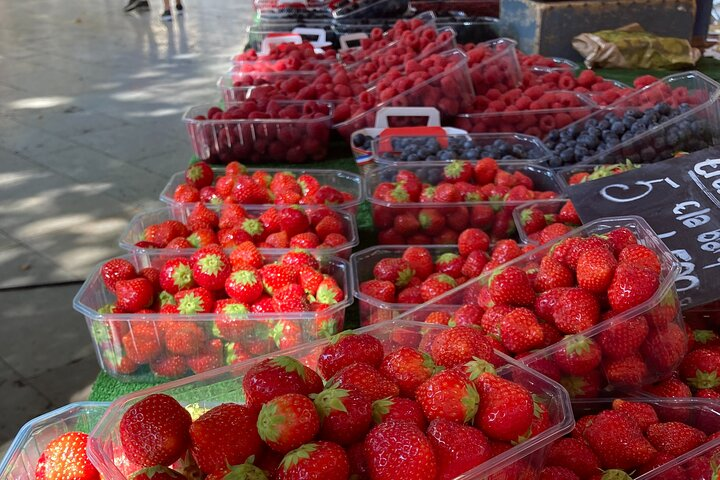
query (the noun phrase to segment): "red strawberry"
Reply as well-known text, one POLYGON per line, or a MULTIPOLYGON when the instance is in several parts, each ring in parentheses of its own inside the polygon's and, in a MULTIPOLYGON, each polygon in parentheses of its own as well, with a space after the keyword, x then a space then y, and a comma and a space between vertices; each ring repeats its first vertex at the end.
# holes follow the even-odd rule
POLYGON ((494 440, 515 441, 529 430, 534 417, 534 403, 530 392, 520 385, 490 373, 483 373, 475 380, 480 398, 477 414, 474 421, 474 425, 479 428, 489 437, 494 440))
POLYGON ((438 257, 435 263, 436 272, 449 275, 454 278, 459 278, 462 274, 462 267, 464 263, 463 259, 457 254, 449 252, 448 253, 444 253, 438 257))
POLYGON ((290 393, 276 397, 263 405, 257 420, 258 431, 262 440, 266 442, 271 449, 281 453, 286 453, 313 439, 318 432, 320 427, 319 417, 311 400, 302 394, 290 393))
POLYGON ((426 302, 456 287, 457 284, 454 278, 446 274, 437 273, 439 274, 434 274, 424 280, 420 287, 423 300, 426 302))
POLYGON ((202 203, 198 203, 194 208, 188 217, 186 224, 191 231, 196 231, 202 229, 215 229, 219 224, 219 217, 216 213, 208 208, 202 203))
POLYGON ((275 290, 273 296, 273 306, 277 312, 302 312, 309 311, 309 304, 303 288, 298 284, 292 283, 275 290))
POLYGON ((397 287, 401 288, 407 286, 409 282, 414 275, 414 272, 407 261, 399 258, 383 258, 374 265, 373 270, 373 274, 376 280, 387 281, 392 282, 397 287))
POLYGON ((220 229, 233 228, 239 226, 247 217, 247 212, 242 205, 232 204, 227 204, 222 207, 218 225, 220 229))
POLYGON ((330 386, 314 397, 314 403, 320 417, 321 425, 319 437, 325 440, 330 441, 343 445, 349 445, 361 441, 370 429, 372 422, 372 402, 364 395, 356 391, 350 391, 330 386))
POLYGON ((319 393, 322 389, 322 381, 316 372, 290 357, 286 356, 280 356, 263 360, 250 368, 243 379, 243 385, 248 405, 257 406, 264 404, 278 396, 289 393, 298 393, 304 395, 309 395, 313 393, 319 393))
POLYGON ((550 466, 557 466, 566 468, 572 471, 581 478, 588 478, 600 471, 600 463, 596 455, 585 442, 574 438, 562 438, 554 443, 550 448, 547 458, 546 464, 550 466))
POLYGON ((269 203, 269 197, 264 187, 261 186, 251 178, 245 175, 235 177, 235 183, 232 189, 232 198, 239 204, 256 204, 269 203))
POLYGON ((204 350, 193 356, 187 358, 187 363, 194 374, 197 374, 218 368, 224 365, 223 346, 221 339, 214 339, 208 344, 204 350))
POLYGON ((649 374, 647 366, 643 358, 637 354, 632 356, 621 359, 612 360, 608 360, 604 363, 605 373, 608 383, 621 386, 636 386, 641 385, 647 382, 647 378, 649 374))
POLYGON ((567 469, 563 467, 551 466, 546 466, 541 470, 539 475, 538 480, 580 480, 580 477, 575 474, 572 470, 567 469))
POLYGON ((188 370, 188 366, 184 357, 177 355, 164 356, 165 355, 152 361, 150 365, 151 370, 157 377, 173 378, 177 378, 185 375, 188 370))
POLYGON ((659 287, 659 277, 655 272, 625 263, 620 263, 617 268, 613 279, 609 287, 607 292, 610 305, 613 310, 619 313, 627 310, 642 303, 652 297, 659 287))
POLYGON ((445 181, 452 183, 463 182, 467 182, 471 180, 473 176, 473 167, 469 161, 463 160, 454 160, 446 164, 443 170, 443 176, 445 181))
POLYGON ((203 287, 198 287, 187 290, 183 290, 175 294, 175 300, 177 303, 179 313, 185 315, 206 313, 210 313, 213 311, 215 302, 212 293, 203 287))
POLYGON ((684 398, 693 396, 691 390, 687 385, 677 378, 672 377, 652 385, 648 385, 644 387, 644 390, 654 396, 665 398, 684 398))
POLYGON ((190 425, 189 432, 191 440, 191 449, 193 457, 202 471, 209 474, 222 472, 229 465, 238 465, 244 463, 249 457, 259 455, 262 448, 262 443, 257 431, 257 412, 245 406, 233 403, 225 403, 208 410, 190 425))
POLYGON ((636 353, 647 337, 649 330, 648 324, 643 314, 626 320, 613 321, 604 331, 598 333, 597 340, 602 350, 603 355, 609 359, 617 359, 624 358, 636 353))
POLYGON ((576 270, 577 281, 579 286, 595 294, 602 294, 606 292, 612 280, 617 263, 612 253, 606 247, 596 247, 583 252, 578 259, 576 270))
POLYGON ((624 413, 637 423, 641 430, 644 432, 652 425, 659 422, 659 420, 656 412, 652 405, 645 403, 633 401, 628 401, 620 399, 615 399, 612 403, 612 409, 624 413))
POLYGON ((498 324, 501 342, 510 351, 516 353, 526 352, 542 345, 544 333, 534 314, 531 310, 524 308, 516 308, 501 319, 498 324))
POLYGON ((349 390, 355 390, 367 396, 373 401, 377 400, 381 398, 399 396, 399 387, 383 374, 371 366, 365 363, 353 363, 343 368, 332 377, 331 382, 336 383, 338 387, 349 390))
POLYGON ((615 255, 618 256, 623 249, 630 245, 637 244, 637 239, 632 231, 625 227, 620 227, 610 232, 606 235, 607 239, 611 246, 615 255))
POLYGON ((490 280, 489 288, 492 299, 495 303, 517 306, 528 306, 532 305, 535 299, 535 294, 527 274, 519 268, 514 266, 510 266, 495 274, 490 280))
POLYGON ((154 466, 152 467, 147 467, 135 472, 128 477, 128 480, 187 480, 186 476, 177 471, 164 466, 154 466))
POLYGON ((566 234, 572 230, 572 228, 562 223, 556 223, 548 225, 539 232, 538 239, 539 243, 542 245, 549 243, 562 236, 566 234))
POLYGON ((534 283, 534 289, 539 293, 547 291, 556 288, 571 287, 575 285, 575 279, 572 271, 556 260, 550 255, 546 255, 541 261, 534 283))
POLYGON ((345 295, 343 291, 337 283, 337 281, 332 277, 325 275, 323 279, 320 283, 314 296, 316 302, 328 305, 332 305, 342 301, 345 295))
MULTIPOLYGON (((233 478, 252 479, 256 478, 260 480, 264 480, 267 478, 264 470, 250 463, 244 463, 240 465, 226 465, 225 468, 214 474, 208 475, 204 480, 224 480, 233 478)), ((266 453, 261 457, 262 461, 271 455, 266 453)), ((278 454, 277 462, 281 461, 280 454, 278 454)))
POLYGON ((563 333, 568 334, 572 334, 579 333, 588 329, 599 322, 600 318, 600 307, 596 298, 589 292, 580 288, 571 288, 565 290, 558 300, 553 312, 553 318, 555 326, 563 333))
MULTIPOLYGON (((279 232, 283 231, 280 220, 280 215, 277 209, 273 208, 269 208, 261 213, 258 219, 262 224, 263 229, 264 233, 268 235, 279 232)), ((289 239, 290 235, 286 232, 285 232, 289 239)))
POLYGON ((121 258, 117 258, 104 263, 101 269, 101 276, 106 287, 110 292, 115 293, 115 285, 118 280, 129 280, 138 277, 134 266, 126 260, 121 258))
POLYGON ((558 214, 558 221, 566 224, 573 225, 581 225, 582 221, 577 213, 573 204, 571 201, 567 201, 560 210, 558 214))
POLYGON ((720 350, 709 348, 701 348, 691 352, 686 355, 681 364, 679 370, 680 375, 688 384, 697 389, 703 389, 714 388, 720 385, 720 350))
POLYGON ((365 456, 370 477, 375 480, 397 480, 401 475, 407 478, 428 479, 436 479, 437 469, 435 455, 429 441, 422 432, 413 424, 405 422, 388 421, 374 427, 367 436, 364 442, 365 456))
POLYGON ((520 222, 526 234, 529 235, 540 231, 547 226, 545 213, 537 207, 530 207, 528 208, 524 208, 520 213, 520 222))
POLYGON ((310 221, 305 211, 297 207, 288 207, 282 209, 278 212, 280 227, 291 237, 308 231, 310 227, 310 221))
POLYGON ((474 169, 474 176, 475 182, 479 185, 485 185, 493 182, 496 176, 498 170, 498 166, 495 160, 491 158, 484 158, 475 163, 474 169))
POLYGON ((252 242, 246 241, 237 246, 230 254, 230 259, 233 269, 239 269, 245 267, 249 267, 258 269, 262 267, 264 262, 263 256, 252 242))
POLYGON ((469 278, 474 278, 480 276, 488 262, 488 255, 483 251, 477 250, 470 253, 466 258, 461 270, 462 275, 469 278))
POLYGON ((295 267, 304 266, 309 266, 318 270, 320 266, 318 260, 311 254, 307 252, 303 251, 292 251, 286 253, 281 257, 279 261, 281 264, 295 267))
POLYGON ((42 480, 62 480, 66 479, 81 480, 98 480, 100 476, 97 470, 89 460, 86 451, 88 435, 80 432, 68 432, 56 438, 48 444, 41 455, 37 465, 35 478, 42 480))
POLYGON ((658 257, 656 253, 648 247, 642 245, 632 244, 634 245, 629 245, 622 250, 618 256, 618 260, 623 263, 629 263, 637 267, 648 269, 658 275, 661 273, 661 265, 658 257))
POLYGON ((425 417, 420 404, 415 401, 408 398, 398 397, 393 398, 388 398, 377 400, 372 404, 373 416, 373 421, 377 424, 390 421, 406 421, 414 424, 420 429, 424 431, 427 425, 425 417))
POLYGON ((460 423, 468 423, 474 418, 477 411, 479 398, 474 384, 468 380, 460 373, 453 370, 444 370, 434 375, 417 387, 415 394, 417 402, 420 404, 427 419, 432 420, 440 418, 460 423))
POLYGON ((136 364, 143 364, 148 363, 158 357, 162 353, 161 333, 157 331, 155 326, 149 323, 134 322, 131 330, 122 337, 122 341, 126 354, 130 360, 136 364))
POLYGON ((160 270, 160 284, 162 289, 173 295, 180 290, 194 287, 195 283, 193 277, 193 269, 191 263, 187 258, 177 257, 166 261, 160 270))
POLYGON ((201 161, 193 164, 185 170, 185 183, 199 189, 212 185, 214 177, 214 173, 210 165, 205 162, 201 161))
POLYGON ((437 365, 449 368, 466 363, 476 358, 488 361, 493 360, 493 353, 492 346, 479 329, 467 326, 458 326, 451 329, 439 332, 431 344, 430 353, 433 359, 437 365))
POLYGON ((648 440, 658 451, 668 453, 674 457, 682 455, 706 442, 707 437, 702 431, 680 422, 667 422, 665 423, 657 423, 649 426, 646 435, 648 440))
POLYGON ((461 199, 460 193, 457 188, 453 184, 449 183, 440 183, 435 189, 433 197, 433 201, 440 203, 455 203, 460 201, 461 199))
POLYGON ((118 307, 125 312, 129 313, 133 313, 148 307, 152 304, 154 297, 154 290, 152 284, 144 277, 127 280, 119 280, 114 285, 117 298, 116 302, 118 307))
POLYGON ((229 275, 225 282, 225 289, 229 296, 237 302, 245 304, 250 304, 257 300, 263 293, 263 288, 260 276, 256 270, 252 269, 240 269, 233 272, 229 275))
POLYGON ((394 282, 378 280, 370 280, 360 283, 360 293, 387 303, 395 303, 395 287, 394 282))
POLYGON ((422 280, 426 278, 434 272, 434 264, 431 253, 426 248, 420 247, 409 247, 403 252, 402 259, 408 262, 410 268, 414 271, 416 276, 422 280))
POLYGON ((201 349, 206 340, 204 330, 200 325, 190 322, 175 322, 171 325, 167 326, 164 330, 164 337, 167 350, 172 354, 188 356, 197 354, 201 349))
POLYGON ((445 216, 437 209, 431 208, 422 208, 418 214, 418 219, 420 223, 422 231, 430 235, 435 235, 440 233, 444 229, 446 222, 445 216))
POLYGON ((276 472, 276 479, 281 480, 307 480, 311 479, 336 480, 343 480, 349 478, 350 472, 350 464, 345 450, 337 444, 323 441, 316 441, 304 445, 286 454, 276 472))
POLYGON ((333 337, 330 341, 323 349, 318 358, 318 370, 324 378, 329 379, 343 368, 354 363, 365 363, 375 368, 379 368, 383 359, 384 353, 382 343, 374 337, 368 334, 356 334, 349 332, 344 332, 333 337))
POLYGON ((563 373, 574 375, 583 375, 598 367, 600 364, 602 355, 599 347, 592 339, 581 336, 576 336, 567 341, 562 347, 553 354, 553 359, 563 373))
POLYGON ((200 286, 212 291, 223 289, 226 280, 231 272, 231 265, 229 259, 222 250, 213 246, 201 248, 193 254, 194 261, 193 268, 193 278, 200 286))
POLYGON ((212 228, 199 228, 190 235, 186 239, 188 243, 190 243, 192 247, 197 248, 213 245, 218 243, 217 236, 215 232, 212 228))
POLYGON ((436 419, 431 422, 427 431, 428 438, 437 458, 438 474, 438 479, 449 480, 458 476, 492 458, 492 453, 489 442, 483 433, 477 429, 469 426, 462 425, 443 419, 436 419))
POLYGON ((336 216, 329 215, 323 218, 315 227, 315 232, 322 242, 330 235, 333 234, 344 234, 345 230, 343 222, 341 218, 336 216))
POLYGON ((173 398, 164 394, 154 394, 144 398, 130 407, 123 415, 120 421, 119 430, 120 438, 124 452, 130 462, 141 466, 150 467, 158 465, 170 465, 180 458, 190 444, 189 430, 192 420, 189 412, 184 408, 173 398))
POLYGON ((450 326, 481 326, 481 319, 484 313, 484 309, 471 304, 464 304, 454 312, 449 323, 450 326))
POLYGON ((200 194, 198 189, 190 185, 185 184, 181 184, 176 187, 173 194, 173 198, 175 202, 184 203, 194 203, 200 201, 200 194))
POLYGON ((614 411, 604 411, 597 415, 585 430, 584 437, 590 446, 599 457, 604 468, 615 468, 630 469, 635 468, 649 461, 656 452, 652 445, 645 440, 639 427, 625 415, 614 411))
POLYGON ((401 395, 410 398, 414 398, 417 387, 429 378, 435 372, 436 368, 435 364, 431 358, 426 354, 409 347, 400 347, 386 356, 383 360, 379 370, 399 387, 401 395))
POLYGON ((670 323, 663 327, 652 329, 646 338, 640 350, 641 354, 652 370, 660 374, 674 370, 685 356, 687 349, 687 336, 685 331, 681 327, 674 323, 670 323))
MULTIPOLYGON (((293 236, 288 242, 284 242, 286 249, 289 245, 290 248, 311 249, 318 248, 321 243, 320 240, 316 234, 311 232, 306 232, 293 236)), ((272 235, 283 236, 287 239, 287 234, 283 231, 272 235)), ((270 243, 270 237, 266 240, 270 243)))
POLYGON ((568 392, 571 398, 595 398, 599 396, 600 391, 603 386, 603 378, 598 370, 593 370, 584 375, 576 376, 565 375, 561 377, 560 382, 568 392))
POLYGON ((296 282, 297 278, 297 270, 290 266, 279 264, 268 264, 263 266, 259 271, 265 291, 270 295, 274 295, 276 291, 288 285, 296 282))

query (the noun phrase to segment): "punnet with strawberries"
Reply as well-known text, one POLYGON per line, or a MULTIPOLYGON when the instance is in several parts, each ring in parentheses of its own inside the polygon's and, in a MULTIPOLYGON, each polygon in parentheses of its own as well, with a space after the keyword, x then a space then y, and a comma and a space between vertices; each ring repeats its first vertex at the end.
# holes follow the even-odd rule
MULTIPOLYGON (((510 239, 500 240, 491 247, 489 235, 478 228, 468 228, 459 235, 456 246, 415 245, 409 246, 374 246, 355 253, 350 258, 353 283, 353 292, 359 303, 361 325, 369 325, 389 320, 482 274, 525 253, 527 248, 510 239)), ((460 325, 475 324, 469 320, 482 313, 478 308, 468 306, 450 323, 460 325)), ((441 310, 454 311, 461 302, 454 306, 437 306, 441 310)))
POLYGON ((448 162, 409 162, 401 165, 377 167, 365 176, 365 184, 372 210, 374 225, 378 233, 378 244, 455 244, 460 233, 468 227, 483 229, 494 239, 502 239, 515 236, 516 232, 512 214, 516 206, 531 200, 539 201, 553 199, 561 196, 561 189, 554 173, 550 170, 525 161, 496 161, 490 158, 484 158, 477 161, 459 160, 448 162))
POLYGON ((228 254, 217 245, 202 247, 193 252, 173 255, 166 252, 148 253, 141 258, 130 256, 116 258, 103 263, 90 275, 74 299, 74 308, 85 316, 101 367, 110 375, 124 381, 158 381, 195 374, 335 334, 343 329, 345 310, 354 300, 349 290, 349 264, 338 257, 313 255, 303 251, 272 252, 258 249, 250 242, 245 242, 228 254))
POLYGON ((336 255, 347 258, 352 250, 359 242, 355 217, 346 212, 337 211, 325 206, 262 206, 231 204, 215 206, 199 203, 173 209, 169 207, 137 214, 129 223, 119 241, 120 247, 140 256, 154 252, 175 253, 189 253, 199 248, 215 244, 230 250, 245 242, 249 242, 261 248, 282 250, 293 249, 302 249, 325 255, 336 255))
POLYGON ((9 480, 54 479, 100 480, 99 473, 89 460, 86 453, 88 435, 108 408, 109 403, 89 402, 78 402, 49 412, 26 423, 20 430, 0 463, 0 478, 9 480), (70 471, 75 476, 69 477, 70 471))
POLYGON ((709 480, 717 477, 720 448, 720 407, 717 403, 702 399, 683 398, 679 399, 598 399, 572 401, 576 424, 570 435, 553 443, 547 451, 545 464, 539 478, 545 480, 709 480))
POLYGON ((576 211, 572 201, 565 199, 556 199, 556 200, 537 202, 532 201, 517 207, 513 212, 513 216, 519 239, 523 243, 533 245, 542 245, 582 225, 582 221, 576 211))
POLYGON ((584 183, 633 170, 641 168, 643 164, 633 164, 629 159, 622 163, 602 165, 578 164, 563 168, 557 171, 560 180, 566 188, 577 184, 584 183))
POLYGON ((118 398, 92 433, 88 453, 106 480, 121 480, 143 467, 170 466, 190 478, 225 479, 229 478, 343 480, 354 478, 389 480, 404 477, 423 480, 492 478, 505 480, 534 477, 543 466, 546 447, 571 431, 574 423, 567 393, 556 383, 499 352, 476 330, 466 327, 425 326, 415 322, 387 322, 289 350, 282 355, 267 356, 118 398))
MULTIPOLYGON (((160 194, 160 201, 172 207, 180 207, 188 203, 222 204, 227 203, 294 205, 323 205, 354 212, 363 199, 361 176, 344 170, 305 169, 249 169, 237 162, 232 162, 224 167, 210 167, 206 162, 197 162, 190 165, 186 170, 173 174, 160 194), (259 185, 265 193, 258 194, 255 184, 259 185), (254 182, 249 184, 246 177, 250 177, 254 182)), ((173 208, 174 213, 183 210, 173 208)))
POLYGON ((447 322, 458 312, 437 312, 447 305, 475 306, 479 311, 474 322, 501 349, 565 386, 573 398, 596 398, 605 387, 635 389, 667 377, 680 365, 687 349, 687 338, 675 284, 679 269, 678 262, 645 221, 639 217, 619 217, 596 220, 536 248, 399 317, 418 321, 447 322))

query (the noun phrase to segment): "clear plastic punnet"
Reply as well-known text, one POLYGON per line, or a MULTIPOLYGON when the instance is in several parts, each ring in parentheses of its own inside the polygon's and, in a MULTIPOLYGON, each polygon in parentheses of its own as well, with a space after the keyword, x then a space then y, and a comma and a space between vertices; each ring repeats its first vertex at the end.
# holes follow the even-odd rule
MULTIPOLYGON (((304 174, 309 174, 316 178, 321 186, 329 186, 351 195, 352 199, 332 206, 336 209, 353 213, 357 211, 358 206, 364 199, 362 179, 359 175, 341 170, 317 169, 256 169, 250 168, 247 172, 248 176, 258 171, 266 172, 271 175, 282 172, 289 172, 297 178, 304 174)), ((185 171, 181 171, 172 175, 160 194, 159 199, 179 215, 184 208, 185 203, 174 201, 174 193, 176 188, 185 183, 185 171)), ((222 167, 212 167, 216 179, 223 175, 226 170, 222 167)), ((261 206, 270 208, 271 204, 266 204, 261 206)))
MULTIPOLYGON (((115 301, 115 295, 106 288, 101 273, 102 263, 93 270, 73 300, 73 308, 84 316, 94 345, 99 364, 105 372, 121 381, 144 382, 156 382, 200 373, 208 364, 214 367, 231 364, 253 357, 282 350, 340 332, 343 328, 345 310, 353 301, 350 285, 350 266, 345 260, 332 256, 317 255, 321 272, 334 278, 344 293, 343 299, 321 311, 278 313, 173 314, 155 313, 140 314, 113 313, 110 307, 115 301), (182 352, 167 350, 166 340, 169 331, 181 328, 191 328, 202 341, 182 352), (185 369, 175 369, 173 377, 164 376, 163 360, 179 356, 184 361, 185 369), (128 357, 128 348, 132 354, 128 357)), ((121 257, 134 265, 137 270, 147 267, 160 268, 169 258, 180 257, 190 258, 188 254, 170 255, 166 252, 149 252, 141 259, 137 256, 128 255, 121 257)), ((267 263, 279 260, 281 253, 260 250, 267 263)))
MULTIPOLYGON (((622 226, 633 232, 639 243, 653 250, 659 258, 661 269, 658 289, 649 299, 619 314, 609 315, 591 328, 574 335, 567 335, 561 341, 523 356, 521 362, 545 372, 552 371, 554 376, 563 383, 573 396, 585 385, 586 378, 563 372, 555 358, 557 353, 576 346, 579 342, 592 341, 600 346, 609 344, 606 336, 614 335, 618 328, 627 328, 627 323, 647 325, 648 332, 637 351, 642 354, 637 360, 642 362, 644 367, 636 364, 638 375, 625 376, 624 372, 615 367, 618 361, 601 348, 600 364, 585 375, 595 377, 598 388, 605 386, 613 388, 633 389, 667 377, 676 369, 684 356, 686 345, 686 335, 675 282, 680 269, 678 261, 644 219, 635 216, 600 219, 590 222, 503 265, 500 269, 516 267, 526 271, 536 269, 540 264, 541 259, 551 251, 555 245, 569 237, 585 237, 605 234, 622 226)), ((497 269, 472 280, 402 315, 397 319, 422 321, 433 311, 440 307, 470 303, 478 304, 480 293, 490 282, 497 269)))
MULTIPOLYGON (((196 249, 171 249, 138 247, 136 244, 144 239, 144 233, 146 228, 152 225, 156 225, 168 220, 177 220, 185 223, 196 204, 187 204, 175 208, 169 207, 138 213, 132 218, 120 237, 119 246, 138 258, 147 260, 147 255, 153 256, 157 254, 163 253, 167 256, 178 252, 190 255, 196 249)), ((336 255, 344 258, 348 258, 353 248, 359 244, 359 237, 355 217, 351 213, 339 211, 343 224, 346 242, 335 247, 314 249, 308 251, 320 255, 336 255)), ((257 218, 270 208, 284 208, 289 206, 264 206, 246 205, 242 207, 246 210, 249 218, 257 218)), ((297 206, 308 214, 323 207, 297 206)), ((209 208, 221 214, 222 206, 209 206, 209 208)), ((266 251, 287 251, 291 249, 274 249, 270 248, 266 251)))
POLYGON ((456 40, 459 44, 489 41, 500 37, 501 26, 500 19, 487 16, 478 16, 468 15, 464 12, 451 11, 445 15, 437 17, 437 26, 439 29, 450 27, 457 33, 456 40))
POLYGON ((47 445, 60 436, 66 433, 77 431, 89 434, 106 411, 110 404, 97 402, 81 402, 70 404, 61 408, 54 410, 27 422, 19 431, 6 453, 0 465, 0 478, 10 480, 35 480, 37 463, 47 445))
MULTIPOLYGON (((538 237, 539 232, 528 232, 524 226, 526 221, 523 217, 523 213, 526 209, 531 208, 538 209, 546 215, 556 216, 569 201, 567 198, 560 198, 560 199, 538 202, 532 201, 518 206, 513 212, 513 216, 519 238, 519 242, 527 244, 538 245, 541 243, 538 237)), ((574 225, 572 228, 578 227, 580 225, 574 225)))
MULTIPOLYGON (((276 101, 278 106, 284 109, 294 107, 304 110, 311 108, 323 110, 327 113, 315 113, 312 117, 302 118, 251 118, 229 119, 209 119, 205 116, 213 105, 203 105, 191 107, 183 117, 194 153, 201 159, 214 164, 226 164, 233 160, 243 163, 257 163, 270 161, 288 163, 309 163, 322 160, 327 156, 332 120, 332 105, 321 101, 276 101)), ((250 102, 241 102, 232 106, 244 109, 250 102)))
MULTIPOLYGON (((133 405, 148 395, 160 393, 172 396, 188 409, 195 418, 208 409, 222 402, 244 403, 245 397, 242 385, 243 378, 252 366, 270 355, 251 360, 236 365, 127 395, 116 400, 91 434, 88 451, 89 457, 98 468, 105 480, 122 480, 137 467, 128 461, 123 452, 118 429, 119 423, 124 413, 133 405)), ((506 478, 519 462, 524 468, 537 474, 544 464, 546 449, 553 441, 569 433, 574 425, 570 402, 564 389, 559 385, 516 361, 496 352, 507 363, 497 369, 498 375, 520 384, 536 395, 536 401, 543 402, 549 413, 550 425, 548 429, 457 477, 456 480, 465 480, 491 478, 506 478)), ((421 325, 417 323, 392 321, 356 330, 357 333, 366 333, 380 339, 387 354, 402 345, 426 350, 437 333, 449 327, 434 325, 421 325)), ((318 355, 330 340, 323 340, 287 350, 282 353, 295 358, 308 367, 316 369, 318 355)))
POLYGON ((522 74, 516 51, 517 42, 507 38, 500 38, 477 44, 467 52, 470 59, 469 64, 469 71, 474 90, 477 95, 483 95, 489 90, 499 85, 503 85, 508 88, 515 88, 522 79, 522 74))

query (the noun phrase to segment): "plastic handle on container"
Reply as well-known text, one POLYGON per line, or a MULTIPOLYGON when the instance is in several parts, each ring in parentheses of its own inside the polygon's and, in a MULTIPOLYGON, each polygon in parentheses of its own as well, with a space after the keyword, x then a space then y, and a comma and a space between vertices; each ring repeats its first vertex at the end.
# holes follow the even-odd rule
POLYGON ((440 118, 440 112, 436 109, 432 107, 387 107, 379 110, 376 116, 375 128, 388 128, 388 117, 427 117, 428 119, 426 126, 431 127, 436 127, 441 125, 440 118))
POLYGON ((349 42, 360 42, 361 40, 369 38, 368 34, 361 32, 357 32, 353 33, 347 34, 340 36, 339 40, 340 46, 340 51, 345 51, 354 48, 349 45, 349 42))
POLYGON ((300 44, 303 42, 302 38, 299 34, 293 33, 287 32, 289 33, 270 34, 262 40, 260 54, 262 55, 269 54, 272 46, 285 43, 300 44))
POLYGON ((392 139, 396 137, 435 137, 439 144, 443 148, 447 148, 449 143, 446 130, 438 126, 429 126, 425 127, 409 127, 387 128, 380 133, 377 149, 378 153, 392 152, 396 150, 392 147, 392 139))
POLYGON ((315 47, 316 53, 322 53, 323 48, 331 45, 331 42, 328 42, 326 38, 326 31, 321 28, 315 28, 297 27, 292 30, 292 33, 300 35, 303 37, 311 37, 315 39, 309 42, 315 47))

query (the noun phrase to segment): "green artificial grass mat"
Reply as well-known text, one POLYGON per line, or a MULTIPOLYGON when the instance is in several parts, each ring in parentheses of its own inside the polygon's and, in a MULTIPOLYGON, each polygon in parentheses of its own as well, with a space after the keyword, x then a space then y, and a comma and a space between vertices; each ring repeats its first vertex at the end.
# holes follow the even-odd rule
MULTIPOLYGON (((145 383, 123 383, 102 372, 94 384, 90 396, 90 400, 97 401, 112 401, 121 396, 154 385, 145 383)), ((334 169, 344 170, 358 173, 357 164, 347 150, 346 146, 340 141, 333 141, 329 160, 310 165, 268 164, 263 166, 268 168, 272 167, 334 169)), ((613 79, 631 85, 634 79, 640 76, 649 74, 661 78, 675 72, 656 70, 636 70, 600 69, 595 71, 606 78, 613 79)), ((357 219, 360 236, 360 244, 356 250, 364 249, 375 244, 369 206, 366 201, 358 211, 357 219)), ((716 80, 720 82, 720 61, 708 58, 702 58, 695 68, 716 80)), ((346 310, 345 324, 346 328, 353 328, 359 325, 358 307, 356 303, 346 310)))

